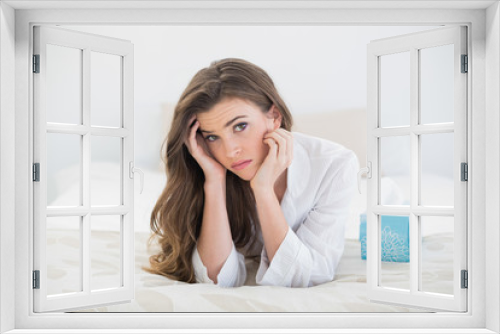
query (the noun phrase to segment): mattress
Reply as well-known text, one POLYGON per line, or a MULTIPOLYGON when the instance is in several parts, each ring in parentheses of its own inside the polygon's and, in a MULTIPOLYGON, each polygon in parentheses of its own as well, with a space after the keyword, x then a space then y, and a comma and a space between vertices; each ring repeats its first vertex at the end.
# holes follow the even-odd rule
MULTIPOLYGON (((135 298, 127 303, 82 309, 75 312, 426 312, 422 310, 370 302, 367 298, 366 269, 366 261, 361 259, 361 249, 359 239, 346 239, 344 253, 333 281, 310 288, 293 288, 262 286, 255 286, 255 275, 258 265, 257 260, 250 258, 246 259, 248 277, 245 286, 233 288, 222 288, 212 284, 188 284, 145 272, 141 267, 148 264, 149 256, 157 251, 155 245, 148 250, 147 243, 149 232, 135 232, 135 298)), ((48 255, 52 260, 48 265, 49 294, 67 293, 71 291, 71 277, 78 268, 70 266, 71 260, 78 251, 78 235, 64 230, 54 229, 49 232, 48 255)), ((452 236, 445 233, 426 237, 422 244, 427 259, 422 276, 426 287, 437 292, 445 292, 450 289, 452 278, 451 274, 452 262, 442 260, 452 256, 452 236)), ((118 265, 120 257, 116 243, 118 232, 110 231, 94 231, 92 237, 92 276, 95 280, 104 286, 115 281, 119 271, 118 265)), ((386 263, 384 270, 384 282, 408 282, 408 263, 386 263)))
MULTIPOLYGON (((149 256, 158 252, 154 245, 149 250, 146 243, 149 236, 149 218, 151 211, 165 184, 164 172, 145 170, 144 192, 140 194, 136 190, 134 207, 135 267, 135 298, 126 303, 82 309, 76 312, 427 312, 423 310, 378 303, 367 300, 366 261, 361 259, 361 247, 359 239, 359 216, 366 210, 366 179, 360 185, 362 193, 356 193, 352 202, 350 215, 346 225, 344 252, 333 281, 310 288, 295 288, 256 286, 255 279, 258 263, 255 259, 246 259, 248 278, 243 287, 223 288, 209 284, 188 284, 145 272, 141 268, 148 265, 149 256)), ((79 225, 53 219, 47 230, 47 274, 49 295, 75 292, 75 282, 79 281, 80 236, 76 229, 79 225)), ((427 228, 422 234, 422 286, 429 292, 452 293, 453 224, 442 224, 442 218, 436 217, 440 221, 429 221, 427 228)), ((102 288, 117 286, 120 279, 119 229, 109 227, 115 223, 100 221, 91 230, 91 286, 102 288)), ((409 286, 409 263, 384 263, 382 267, 382 282, 388 286, 404 288, 409 286)), ((92 172, 99 185, 97 194, 104 198, 109 197, 118 177, 107 165, 101 165, 92 172)), ((72 182, 61 182, 59 195, 50 205, 68 205, 68 198, 73 198, 80 192, 79 187, 64 186, 72 182)), ((404 182, 382 178, 384 183, 388 198, 404 198, 404 188, 393 186, 404 182)), ((446 188, 440 186, 433 189, 435 196, 444 196, 441 190, 446 188)), ((446 180, 431 184, 444 184, 446 180)))

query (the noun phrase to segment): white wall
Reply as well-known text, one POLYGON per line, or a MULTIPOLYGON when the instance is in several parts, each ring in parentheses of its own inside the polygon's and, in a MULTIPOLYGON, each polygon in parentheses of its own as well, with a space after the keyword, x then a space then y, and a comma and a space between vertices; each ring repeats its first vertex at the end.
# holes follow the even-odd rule
MULTIPOLYGON (((500 5, 496 3, 486 10, 486 66, 487 70, 485 83, 486 121, 485 128, 486 132, 485 153, 486 164, 485 173, 486 177, 485 190, 486 197, 485 202, 486 221, 494 222, 486 225, 486 254, 500 254, 500 246, 497 239, 500 234, 500 228, 498 222, 500 218, 500 209, 498 205, 500 201, 500 174, 499 170, 500 156, 499 152, 500 134, 499 130, 500 120, 499 112, 500 104, 500 97, 498 93, 500 86, 500 66, 499 62, 500 52, 500 5)), ((486 265, 485 272, 486 305, 494 306, 485 308, 487 328, 496 332, 500 332, 500 306, 498 302, 500 298, 500 270, 497 264, 500 260, 499 256, 494 256, 495 265, 486 265)))
POLYGON ((0 267, 0 289, 1 293, 0 306, 0 333, 2 333, 15 327, 13 303, 15 299, 14 290, 15 282, 14 271, 10 269, 14 267, 14 253, 15 249, 13 236, 16 225, 11 223, 15 221, 14 201, 15 185, 14 175, 15 171, 15 154, 13 144, 15 140, 14 126, 15 112, 14 98, 15 94, 15 54, 15 13, 13 9, 1 1, 0 3, 0 53, 0 171, 0 244, 1 248, 0 267))
MULTIPOLYGON (((129 40, 134 44, 135 136, 135 164, 138 168, 160 171, 160 148, 169 127, 169 119, 180 95, 194 74, 214 60, 229 57, 240 57, 255 63, 269 73, 294 116, 295 125, 292 130, 309 133, 339 142, 357 153, 362 168, 366 158, 366 45, 373 40, 431 29, 437 27, 325 26, 114 26, 61 26, 61 28, 76 30, 112 37, 129 40)), ((70 173, 77 181, 79 176, 79 164, 78 141, 64 141, 57 139, 56 155, 51 154, 48 177, 52 185, 48 190, 48 202, 58 206, 80 196, 77 191, 67 191, 70 173), (56 161, 57 152, 63 152, 60 161, 56 161), (64 171, 69 163, 77 165, 64 171)), ((423 140, 422 165, 424 173, 452 177, 453 137, 441 135, 440 145, 423 140)), ((407 125, 409 121, 409 86, 386 84, 388 95, 383 95, 386 119, 391 119, 384 126, 407 125), (408 106, 407 117, 401 117, 401 103, 408 106), (398 99, 406 88, 408 101, 398 99)), ((409 159, 404 160, 404 153, 409 149, 402 140, 392 141, 383 148, 383 175, 393 177, 404 176, 409 177, 409 159)), ((117 163, 116 148, 103 145, 92 145, 92 158, 108 163, 117 163)), ((389 77, 391 82, 406 82, 408 78, 400 77, 400 70, 409 66, 399 66, 392 56, 387 56, 389 66, 383 65, 383 77, 389 77)), ((436 72, 435 64, 431 71, 429 66, 424 66, 422 73, 431 83, 446 75, 428 75, 436 72)), ((52 118, 62 117, 67 108, 51 108, 52 118)), ((109 109, 116 109, 114 99, 109 97, 109 109)), ((73 87, 69 83, 60 88, 69 90, 63 96, 70 96, 69 88, 73 87)), ((62 67, 68 59, 59 59, 55 63, 62 67)), ((148 177, 145 181, 147 188, 152 178, 148 177)), ((101 90, 112 96, 105 86, 101 90)), ((106 99, 101 97, 100 103, 105 105, 106 99)), ((435 114, 434 109, 427 114, 435 114)), ((100 117, 106 123, 106 117, 100 117)))
POLYGON ((136 144, 135 148, 136 164, 139 168, 157 168, 159 162, 160 146, 165 134, 165 109, 173 106, 193 75, 214 60, 229 57, 239 57, 253 62, 268 72, 294 116, 316 113, 322 114, 350 110, 366 110, 366 46, 371 40, 436 28, 437 27, 373 26, 174 26, 60 26, 65 28, 129 40, 135 45, 135 126, 136 144))

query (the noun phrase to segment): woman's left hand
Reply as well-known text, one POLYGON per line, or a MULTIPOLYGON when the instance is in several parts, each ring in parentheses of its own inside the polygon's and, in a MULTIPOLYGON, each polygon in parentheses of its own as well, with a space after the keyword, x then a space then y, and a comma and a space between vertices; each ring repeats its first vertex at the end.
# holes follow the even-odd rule
POLYGON ((291 133, 279 127, 278 129, 268 133, 264 136, 263 140, 269 147, 268 155, 254 177, 249 183, 254 191, 257 189, 274 190, 274 185, 278 178, 291 164, 293 156, 293 137, 291 133))

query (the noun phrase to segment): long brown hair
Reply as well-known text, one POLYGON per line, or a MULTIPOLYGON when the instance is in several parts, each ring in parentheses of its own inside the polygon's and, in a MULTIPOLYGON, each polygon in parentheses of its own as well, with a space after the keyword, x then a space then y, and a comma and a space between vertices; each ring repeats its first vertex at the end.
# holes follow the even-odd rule
MULTIPOLYGON (((150 268, 143 267, 147 272, 163 275, 169 278, 192 283, 196 281, 191 259, 201 228, 204 200, 204 172, 190 153, 184 143, 189 127, 188 122, 192 115, 206 112, 225 98, 240 98, 253 103, 265 113, 275 104, 282 116, 281 127, 289 131, 292 126, 292 117, 287 107, 278 93, 269 75, 259 67, 245 60, 234 58, 228 58, 212 62, 209 67, 203 69, 196 73, 182 94, 176 106, 170 130, 161 148, 163 161, 166 167, 167 183, 151 214, 150 224, 152 232, 149 243, 156 239, 161 247, 160 253, 150 257, 150 268)), ((234 245, 239 248, 253 242, 258 220, 254 197, 248 181, 243 180, 228 170, 226 175, 226 206, 234 245)))

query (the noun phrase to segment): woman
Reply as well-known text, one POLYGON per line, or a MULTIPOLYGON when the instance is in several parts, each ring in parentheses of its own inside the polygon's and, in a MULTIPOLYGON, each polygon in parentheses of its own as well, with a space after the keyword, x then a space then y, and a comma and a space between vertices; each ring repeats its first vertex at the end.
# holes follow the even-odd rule
POLYGON ((358 162, 353 152, 336 143, 298 133, 291 133, 292 117, 267 73, 255 65, 240 59, 231 58, 213 62, 209 67, 199 71, 182 94, 175 109, 171 129, 166 140, 166 157, 167 185, 155 206, 151 216, 151 228, 161 247, 161 253, 151 257, 149 271, 177 280, 192 282, 214 283, 226 287, 243 285, 246 279, 244 255, 261 255, 256 283, 262 285, 276 285, 292 287, 308 287, 332 280, 344 246, 344 226, 354 188, 358 162))

